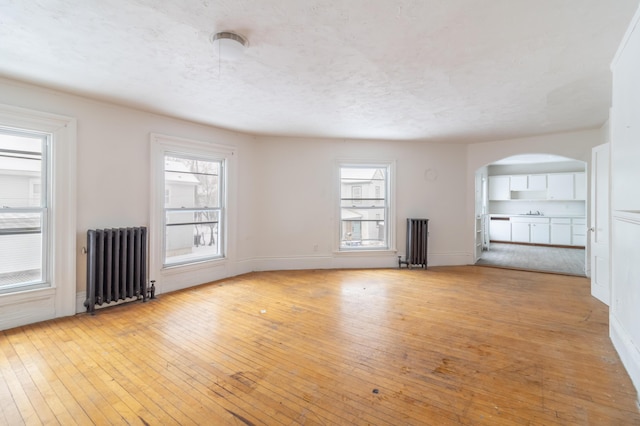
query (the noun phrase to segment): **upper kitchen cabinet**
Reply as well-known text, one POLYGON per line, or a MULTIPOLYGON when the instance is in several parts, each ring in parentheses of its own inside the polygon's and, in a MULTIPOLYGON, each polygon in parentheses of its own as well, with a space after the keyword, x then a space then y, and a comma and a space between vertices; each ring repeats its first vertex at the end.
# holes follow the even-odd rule
POLYGON ((543 191, 547 189, 547 174, 536 174, 534 175, 515 175, 511 176, 510 183, 510 191, 543 191))
POLYGON ((510 176, 489 176, 489 200, 511 200, 510 187, 510 176))
POLYGON ((585 173, 581 172, 582 173, 556 173, 548 175, 548 184, 547 199, 552 200, 586 200, 586 184, 585 173))
POLYGON ((551 200, 569 200, 574 199, 574 173, 565 173, 563 174, 550 174, 548 177, 548 185, 547 198, 551 200))
POLYGON ((584 172, 582 173, 574 173, 574 181, 575 189, 574 194, 576 200, 587 200, 587 185, 586 176, 584 172))
POLYGON ((568 172, 566 173, 531 174, 515 175, 499 175, 489 176, 489 201, 511 200, 552 201, 586 200, 587 190, 586 180, 584 172, 568 172))
POLYGON ((547 181, 547 174, 532 174, 528 175, 510 175, 510 200, 542 200, 546 199, 547 181))

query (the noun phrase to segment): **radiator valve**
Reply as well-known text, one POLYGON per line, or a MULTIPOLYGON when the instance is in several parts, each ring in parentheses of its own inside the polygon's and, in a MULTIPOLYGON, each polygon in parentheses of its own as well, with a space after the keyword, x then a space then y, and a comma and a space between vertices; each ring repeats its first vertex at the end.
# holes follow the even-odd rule
POLYGON ((151 280, 150 283, 152 284, 148 287, 147 292, 148 292, 147 297, 149 299, 155 299, 155 280, 151 280))

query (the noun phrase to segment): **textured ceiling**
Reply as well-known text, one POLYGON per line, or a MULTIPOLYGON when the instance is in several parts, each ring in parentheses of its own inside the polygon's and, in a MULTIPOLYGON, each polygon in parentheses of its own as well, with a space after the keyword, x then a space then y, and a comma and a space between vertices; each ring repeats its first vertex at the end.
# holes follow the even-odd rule
POLYGON ((609 65, 638 4, 638 0, 203 0, 0 0, 0 75, 212 125, 256 134, 388 139, 420 139, 462 142, 493 140, 594 127, 606 122, 610 103, 611 81, 609 65), (212 32, 232 30, 245 35, 251 44, 235 62, 218 56, 209 40, 212 32))

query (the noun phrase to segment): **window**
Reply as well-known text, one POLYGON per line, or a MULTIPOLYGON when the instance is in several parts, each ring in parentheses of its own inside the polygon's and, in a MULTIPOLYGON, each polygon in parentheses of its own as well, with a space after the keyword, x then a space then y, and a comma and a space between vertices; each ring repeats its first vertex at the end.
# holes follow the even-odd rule
POLYGON ((359 204, 361 204, 362 200, 361 201, 362 195, 362 186, 356 185, 358 186, 352 186, 351 189, 351 194, 352 200, 354 205, 359 204))
POLYGON ((165 196, 164 213, 164 267, 191 263, 223 257, 221 234, 223 216, 224 160, 193 155, 186 153, 164 153, 164 192, 165 196))
POLYGON ((389 179, 391 164, 377 165, 362 164, 350 165, 342 164, 340 168, 340 239, 339 246, 340 250, 374 250, 389 249, 391 245, 387 223, 390 217, 389 198, 389 179))
POLYGON ((0 293, 4 293, 32 288, 48 286, 48 258, 49 200, 47 186, 48 148, 51 135, 34 131, 0 128, 0 259, 0 293))

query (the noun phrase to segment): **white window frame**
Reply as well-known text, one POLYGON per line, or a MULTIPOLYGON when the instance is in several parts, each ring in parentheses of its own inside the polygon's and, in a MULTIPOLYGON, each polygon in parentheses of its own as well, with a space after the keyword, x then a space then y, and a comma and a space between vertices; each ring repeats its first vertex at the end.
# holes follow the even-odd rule
POLYGON ((48 180, 50 199, 49 212, 49 238, 47 243, 48 285, 43 288, 0 294, 0 329, 5 329, 48 319, 72 315, 76 313, 76 133, 77 123, 74 118, 6 105, 0 103, 0 125, 6 128, 21 129, 51 135, 49 155, 50 163, 48 180))
POLYGON ((334 253, 339 254, 355 254, 359 255, 368 254, 375 255, 392 253, 396 253, 395 192, 395 176, 396 162, 392 160, 339 159, 336 163, 334 178, 336 183, 335 200, 337 224, 335 228, 336 232, 334 240, 334 253), (376 248, 367 248, 359 246, 345 248, 341 246, 341 169, 346 167, 369 168, 384 168, 387 170, 386 193, 387 214, 386 223, 387 243, 386 247, 376 248))
MULTIPOLYGON (((173 152, 165 151, 165 161, 167 156, 178 158, 215 162, 220 164, 219 172, 218 195, 218 207, 201 207, 189 206, 186 208, 171 208, 163 206, 164 211, 163 218, 163 268, 168 268, 192 264, 220 259, 225 257, 225 236, 223 231, 226 221, 225 209, 226 179, 225 175, 226 167, 226 159, 218 156, 195 154, 191 150, 188 152, 173 152), (177 262, 167 263, 166 251, 167 247, 166 235, 167 227, 173 225, 167 224, 167 216, 169 213, 202 211, 204 210, 214 211, 218 213, 218 253, 214 255, 177 262)), ((166 178, 163 178, 163 186, 166 197, 166 178)))
POLYGON ((152 133, 150 137, 151 141, 150 242, 150 279, 159 279, 159 291, 174 290, 178 287, 163 290, 161 280, 162 276, 172 275, 177 273, 197 271, 223 264, 228 260, 229 210, 229 172, 235 153, 234 147, 172 136, 152 133), (165 155, 178 155, 194 157, 200 157, 204 159, 221 160, 223 164, 223 185, 221 197, 223 221, 222 226, 219 227, 220 249, 222 256, 210 259, 178 264, 164 265, 164 235, 165 231, 164 222, 165 211, 164 206, 165 199, 164 170, 165 155), (153 276, 160 273, 160 277, 153 276))

